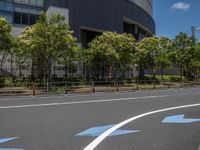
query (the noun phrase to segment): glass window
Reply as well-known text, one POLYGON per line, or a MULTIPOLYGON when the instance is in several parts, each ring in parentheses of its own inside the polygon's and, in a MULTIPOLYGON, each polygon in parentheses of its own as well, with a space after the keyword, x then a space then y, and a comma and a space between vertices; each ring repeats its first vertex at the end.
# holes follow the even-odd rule
POLYGON ((37 14, 37 10, 33 9, 30 9, 29 12, 31 14, 37 14))
POLYGON ((5 2, 0 1, 0 9, 3 10, 5 9, 5 2))
POLYGON ((30 5, 39 6, 43 6, 44 4, 44 0, 14 0, 15 3, 27 4, 30 5))
POLYGON ((31 11, 29 9, 23 8, 22 7, 22 12, 25 13, 29 13, 31 11))
POLYGON ((44 4, 43 0, 37 0, 37 5, 39 6, 43 6, 43 2, 44 4))
POLYGON ((21 0, 14 0, 14 2, 19 3, 21 3, 21 0))
POLYGON ((14 11, 15 10, 17 12, 22 12, 22 8, 18 7, 15 7, 14 11))
POLYGON ((30 14, 29 17, 29 24, 32 25, 36 23, 36 15, 30 14))
POLYGON ((41 10, 37 10, 36 13, 38 15, 40 15, 42 11, 41 10))
POLYGON ((33 5, 37 5, 37 0, 30 0, 30 4, 33 5))
POLYGON ((0 13, 0 17, 5 17, 9 23, 12 23, 12 15, 10 14, 0 13))
POLYGON ((12 23, 13 22, 13 18, 12 15, 6 15, 6 18, 9 23, 12 23))
POLYGON ((22 13, 22 24, 24 25, 28 25, 29 23, 29 18, 28 14, 24 13, 22 13))
POLYGON ((40 14, 42 10, 38 9, 31 8, 25 7, 27 8, 23 7, 24 8, 19 7, 15 7, 14 11, 15 10, 17 12, 21 12, 31 14, 40 14))
POLYGON ((4 3, 6 4, 5 7, 5 9, 9 11, 13 11, 13 3, 9 2, 4 3))
POLYGON ((14 12, 14 23, 17 24, 21 24, 21 13, 17 12, 14 12))
POLYGON ((21 3, 25 4, 29 4, 29 0, 21 0, 21 3))

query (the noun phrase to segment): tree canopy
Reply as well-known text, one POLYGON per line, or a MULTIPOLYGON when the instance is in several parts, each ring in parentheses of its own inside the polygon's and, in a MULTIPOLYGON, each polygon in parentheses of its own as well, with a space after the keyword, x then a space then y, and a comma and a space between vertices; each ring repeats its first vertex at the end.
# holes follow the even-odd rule
POLYGON ((34 68, 35 65, 39 72, 40 76, 48 77, 50 80, 52 74, 51 70, 54 63, 66 63, 70 60, 72 60, 73 56, 76 52, 75 52, 78 46, 77 46, 76 42, 76 38, 73 37, 72 33, 74 32, 70 31, 69 26, 64 17, 58 14, 54 14, 50 17, 48 16, 44 13, 42 13, 39 18, 38 22, 34 25, 26 28, 19 37, 19 41, 21 49, 25 50, 29 55, 32 60, 32 64, 34 68))
POLYGON ((130 34, 118 34, 115 32, 106 32, 101 35, 96 37, 90 44, 89 42, 89 49, 90 58, 91 62, 96 69, 99 70, 103 70, 102 73, 103 78, 105 75, 105 70, 109 70, 109 74, 111 78, 112 75, 114 71, 115 72, 117 68, 117 66, 124 67, 132 62, 133 62, 134 58, 135 48, 135 41, 134 37, 130 34))
POLYGON ((5 18, 1 17, 0 18, 0 53, 2 57, 1 56, 0 64, 0 68, 2 69, 4 61, 5 61, 5 57, 9 52, 10 48, 11 50, 12 44, 12 39, 11 32, 12 28, 11 26, 5 18))

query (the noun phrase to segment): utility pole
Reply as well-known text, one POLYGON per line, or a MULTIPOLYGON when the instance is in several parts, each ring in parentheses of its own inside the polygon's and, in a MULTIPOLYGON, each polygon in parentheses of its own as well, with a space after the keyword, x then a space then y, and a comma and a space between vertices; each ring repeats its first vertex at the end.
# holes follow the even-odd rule
POLYGON ((196 27, 194 26, 191 27, 192 37, 195 38, 196 37, 195 33, 196 31, 196 27))

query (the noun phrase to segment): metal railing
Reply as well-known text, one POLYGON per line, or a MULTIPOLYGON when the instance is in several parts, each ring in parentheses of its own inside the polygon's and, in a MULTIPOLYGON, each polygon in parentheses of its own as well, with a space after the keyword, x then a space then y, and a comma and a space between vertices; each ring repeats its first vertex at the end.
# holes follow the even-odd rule
POLYGON ((150 90, 161 89, 180 88, 195 87, 200 86, 200 82, 180 82, 162 81, 164 82, 158 81, 153 82, 155 81, 144 80, 140 81, 135 80, 133 81, 98 81, 76 82, 41 82, 14 84, 7 86, 0 84, 0 96, 10 96, 14 95, 21 96, 26 95, 30 96, 49 95, 65 95, 79 93, 89 93, 108 92, 120 92, 129 91, 150 90))

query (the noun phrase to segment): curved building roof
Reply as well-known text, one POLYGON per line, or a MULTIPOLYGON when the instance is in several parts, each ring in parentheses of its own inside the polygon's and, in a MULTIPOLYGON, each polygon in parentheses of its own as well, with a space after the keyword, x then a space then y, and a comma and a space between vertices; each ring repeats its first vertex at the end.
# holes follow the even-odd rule
POLYGON ((136 4, 143 9, 148 13, 149 13, 150 16, 153 16, 153 0, 130 0, 128 1, 132 2, 136 4))

